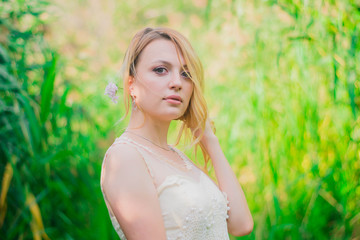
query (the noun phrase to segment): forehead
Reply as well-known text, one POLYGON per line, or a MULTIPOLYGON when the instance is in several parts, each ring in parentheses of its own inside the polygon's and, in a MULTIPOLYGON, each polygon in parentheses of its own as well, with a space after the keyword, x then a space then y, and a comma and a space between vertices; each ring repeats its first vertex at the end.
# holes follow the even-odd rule
POLYGON ((143 50, 140 55, 139 60, 139 65, 142 61, 143 64, 151 64, 158 61, 163 61, 171 63, 173 65, 185 65, 185 63, 182 55, 179 50, 179 56, 178 58, 177 51, 177 50, 173 42, 169 40, 163 39, 156 39, 149 43, 143 50), (181 62, 179 64, 179 57, 181 62))

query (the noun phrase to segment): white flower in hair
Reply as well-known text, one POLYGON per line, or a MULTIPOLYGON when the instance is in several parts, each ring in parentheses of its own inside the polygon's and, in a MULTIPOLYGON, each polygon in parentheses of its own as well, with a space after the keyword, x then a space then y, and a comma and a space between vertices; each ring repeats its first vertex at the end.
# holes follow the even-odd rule
POLYGON ((117 103, 118 101, 118 96, 116 96, 116 91, 117 93, 118 87, 112 82, 110 82, 106 87, 104 95, 108 95, 114 103, 117 103))

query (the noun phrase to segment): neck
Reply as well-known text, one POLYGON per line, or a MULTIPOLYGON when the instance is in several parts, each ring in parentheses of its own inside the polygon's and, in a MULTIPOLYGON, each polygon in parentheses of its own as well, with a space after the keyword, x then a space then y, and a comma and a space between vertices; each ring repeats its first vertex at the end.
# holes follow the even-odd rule
POLYGON ((144 137, 156 144, 165 148, 167 147, 167 135, 170 123, 170 121, 160 121, 159 119, 155 119, 148 115, 145 117, 143 113, 139 111, 132 111, 130 119, 127 129, 127 131, 135 133, 144 137))

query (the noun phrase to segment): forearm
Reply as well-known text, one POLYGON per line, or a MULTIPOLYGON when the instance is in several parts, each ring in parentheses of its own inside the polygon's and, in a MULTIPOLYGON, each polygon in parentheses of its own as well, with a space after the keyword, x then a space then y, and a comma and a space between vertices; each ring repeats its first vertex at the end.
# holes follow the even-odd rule
POLYGON ((228 226, 229 232, 234 235, 244 235, 250 233, 252 230, 253 224, 253 220, 249 209, 246 200, 244 193, 237 179, 222 150, 217 137, 215 135, 206 138, 206 141, 202 141, 202 143, 206 149, 212 161, 214 167, 215 173, 217 179, 219 184, 219 188, 227 194, 229 202, 230 209, 229 213, 228 226))

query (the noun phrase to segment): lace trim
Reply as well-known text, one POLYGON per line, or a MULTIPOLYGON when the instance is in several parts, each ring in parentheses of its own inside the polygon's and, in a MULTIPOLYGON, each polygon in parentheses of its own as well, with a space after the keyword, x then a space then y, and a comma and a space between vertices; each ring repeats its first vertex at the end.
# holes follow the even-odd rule
POLYGON ((222 193, 226 201, 227 206, 227 210, 226 219, 230 218, 229 217, 229 214, 228 216, 230 209, 229 203, 230 203, 228 199, 228 197, 226 193, 227 192, 222 191, 222 193))
POLYGON ((183 181, 189 181, 193 183, 194 184, 201 184, 203 180, 202 180, 204 173, 200 172, 200 176, 196 180, 195 178, 180 174, 178 174, 168 175, 162 183, 158 186, 157 191, 158 189, 158 194, 162 194, 161 193, 165 188, 170 187, 176 185, 180 186, 181 185, 185 182, 183 181))
POLYGON ((114 228, 121 240, 127 240, 127 238, 126 238, 124 233, 121 228, 115 216, 110 216, 111 221, 114 228))

